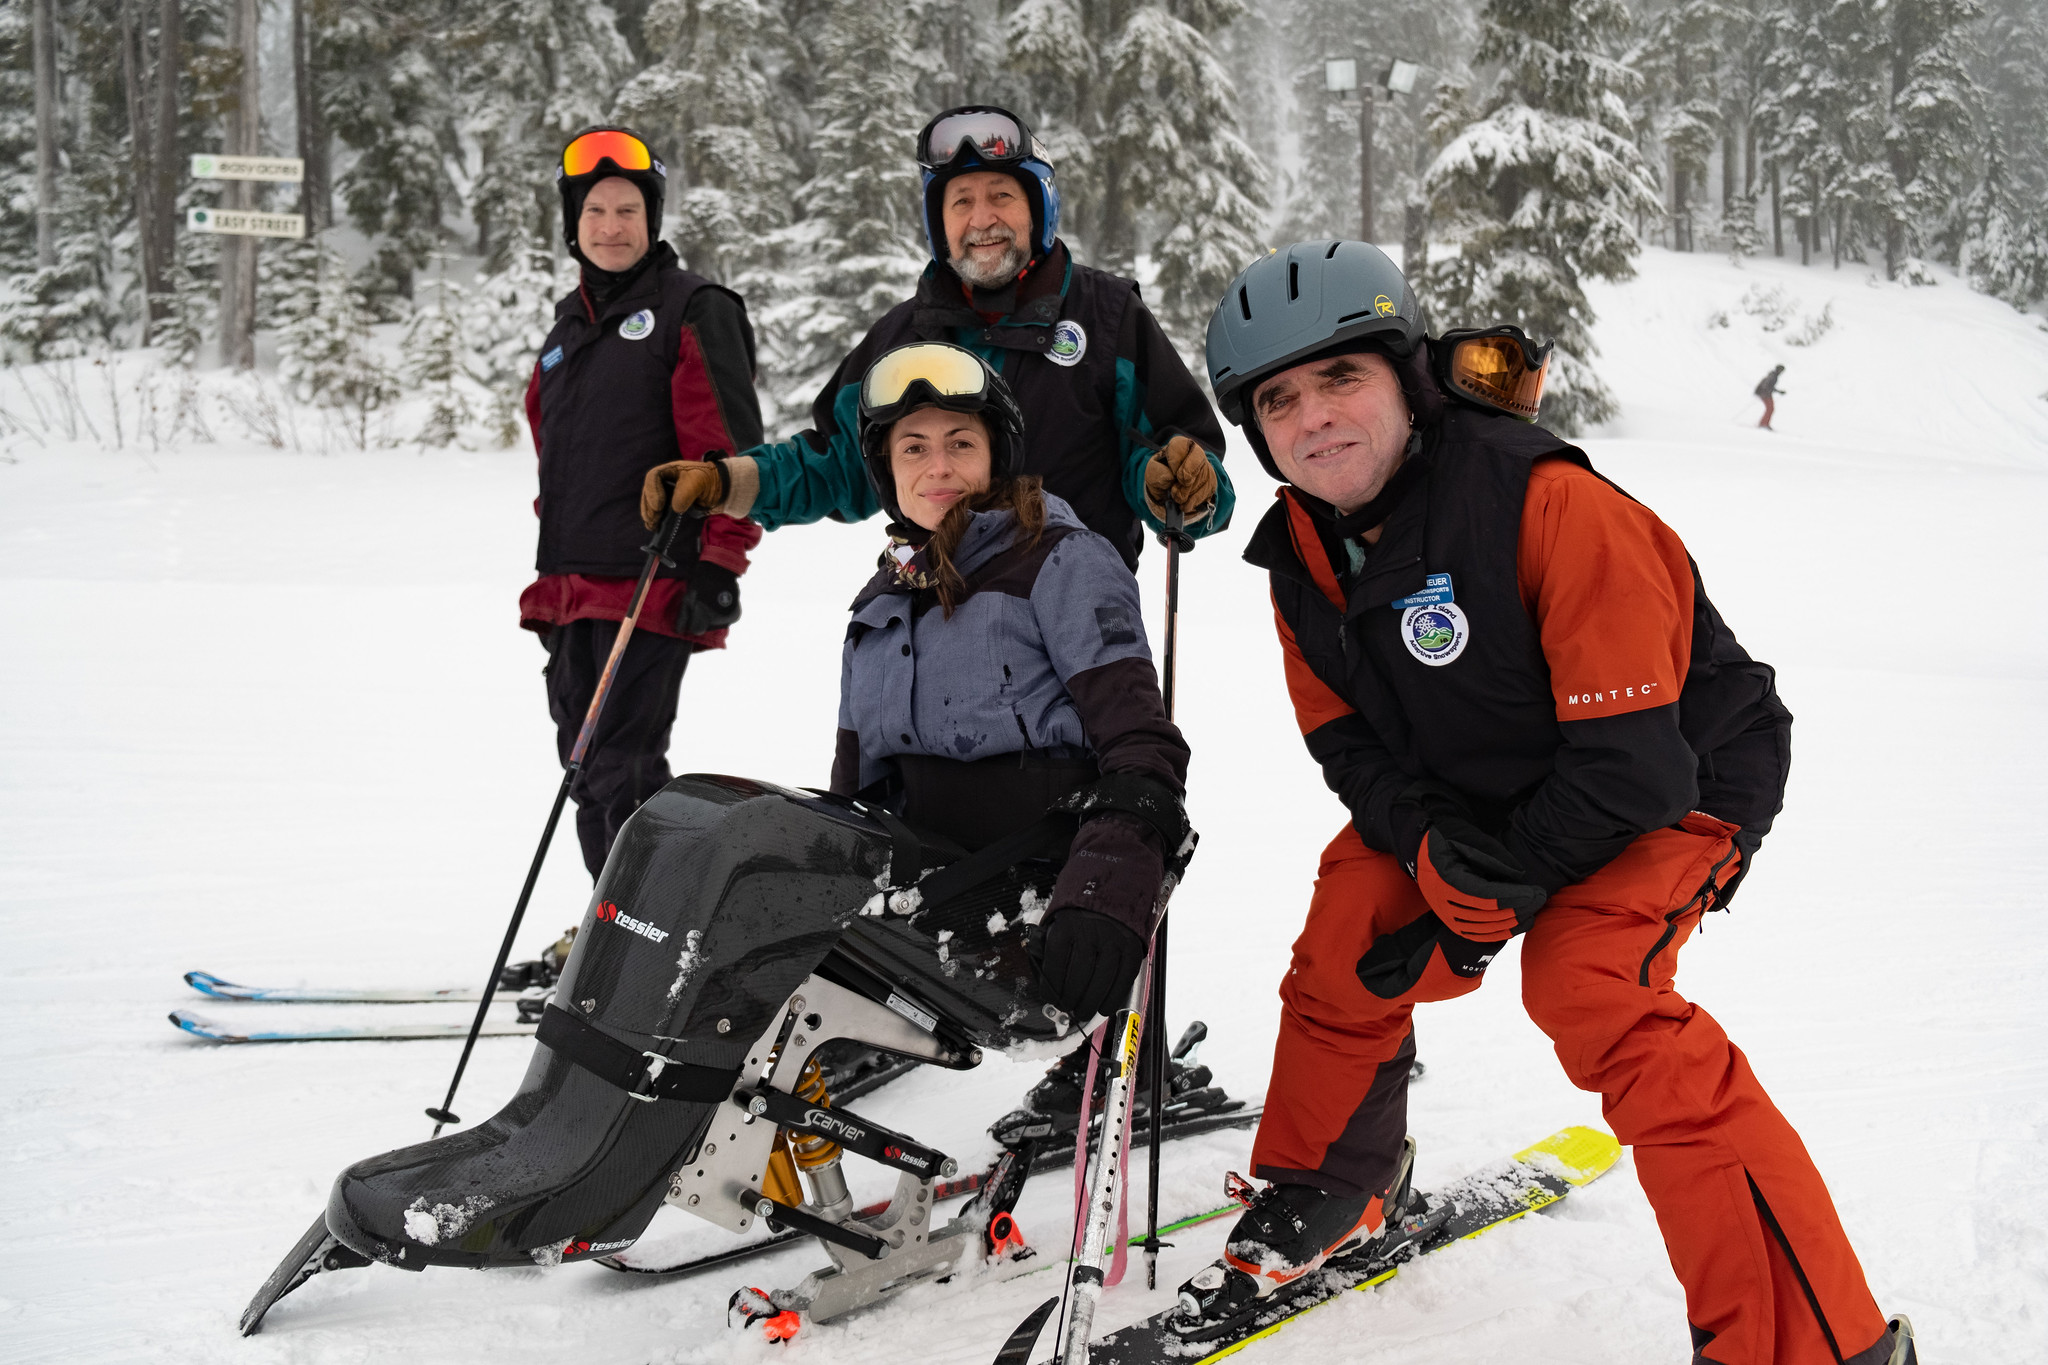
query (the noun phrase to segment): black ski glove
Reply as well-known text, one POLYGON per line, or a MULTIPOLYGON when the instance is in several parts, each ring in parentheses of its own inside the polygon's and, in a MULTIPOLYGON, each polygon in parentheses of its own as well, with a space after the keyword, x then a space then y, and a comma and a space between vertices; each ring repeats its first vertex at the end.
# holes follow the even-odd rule
POLYGON ((688 587, 678 612, 677 631, 683 636, 700 636, 735 623, 741 616, 738 576, 722 566, 700 559, 690 566, 687 579, 688 587))
POLYGON ((1091 910, 1068 908, 1054 911, 1047 921, 1038 975, 1047 997, 1079 1025, 1098 1015, 1108 1015, 1128 1001, 1130 990, 1145 956, 1146 944, 1136 933, 1110 916, 1091 910))

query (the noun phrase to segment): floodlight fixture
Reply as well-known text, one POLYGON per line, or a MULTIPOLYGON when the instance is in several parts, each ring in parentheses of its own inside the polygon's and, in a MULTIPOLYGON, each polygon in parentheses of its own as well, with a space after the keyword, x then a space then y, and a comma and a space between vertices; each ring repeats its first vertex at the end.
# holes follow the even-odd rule
POLYGON ((1392 94, 1407 94, 1412 92, 1416 79, 1420 72, 1419 64, 1399 59, 1395 59, 1391 64, 1381 83, 1392 94))
POLYGON ((1358 88, 1356 58, 1325 59, 1325 87, 1327 92, 1338 93, 1349 92, 1358 88))

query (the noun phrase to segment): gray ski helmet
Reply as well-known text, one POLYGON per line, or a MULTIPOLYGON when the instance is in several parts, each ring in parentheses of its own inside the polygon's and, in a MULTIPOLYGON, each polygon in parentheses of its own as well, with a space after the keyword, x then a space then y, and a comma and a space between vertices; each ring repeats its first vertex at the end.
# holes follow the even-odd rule
POLYGON ((1268 471, 1279 477, 1247 404, 1259 381, 1345 342, 1371 342, 1397 362, 1412 357, 1425 338, 1421 306, 1394 262, 1375 246, 1362 242, 1324 239, 1297 243, 1256 260, 1231 282, 1212 315, 1207 331, 1206 364, 1218 405, 1227 419, 1243 428, 1268 471))

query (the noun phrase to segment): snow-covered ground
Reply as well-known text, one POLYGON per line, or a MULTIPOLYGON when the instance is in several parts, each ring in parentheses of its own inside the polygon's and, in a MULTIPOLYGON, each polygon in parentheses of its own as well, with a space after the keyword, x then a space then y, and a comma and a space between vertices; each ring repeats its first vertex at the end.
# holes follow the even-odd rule
MULTIPOLYGON (((12 1361, 719 1361, 763 1358, 768 1348, 723 1326, 734 1287, 793 1283, 820 1258, 810 1250, 684 1283, 639 1282, 599 1268, 407 1275, 376 1268, 320 1278, 281 1304, 257 1339, 236 1337, 234 1318, 351 1161, 425 1137, 457 1045, 426 1042, 213 1048, 173 1031, 163 1014, 178 1005, 237 1020, 346 1017, 348 1009, 208 1005, 178 983, 190 967, 258 983, 471 983, 487 966, 557 780, 535 643, 513 625, 532 550, 528 452, 295 454, 230 443, 141 456, 83 444, 11 447, 0 471, 0 916, 15 1016, 0 1045, 0 1358, 12 1361)), ((1596 291, 1603 370, 1626 412, 1588 451, 1685 536, 1719 605, 1752 652, 1774 663, 1798 724, 1789 805, 1737 907, 1686 948, 1679 983, 1741 1042, 1826 1173, 1882 1305, 1914 1315, 1930 1365, 2037 1360, 2048 1337, 2048 828, 2048 332, 1954 283, 1909 290, 1827 270, 1647 252, 1639 281, 1596 291), (1786 362, 1776 434, 1755 430, 1757 377, 1786 362)), ((1204 1058, 1233 1092, 1263 1090, 1282 972, 1319 850, 1344 818, 1302 750, 1284 697, 1262 579, 1235 557, 1271 486, 1239 450, 1240 522, 1184 562, 1182 720, 1196 752, 1190 803, 1204 843, 1176 906, 1173 1028, 1199 1014, 1215 1029, 1204 1058)), ((1442 1365, 1491 1359, 1630 1365, 1688 1357, 1682 1298, 1628 1164, 1560 1209, 1411 1269, 1384 1291, 1350 1297, 1241 1357, 1442 1365)), ((824 525, 771 535, 757 556, 733 650, 693 662, 674 750, 677 767, 821 784, 828 766, 843 605, 879 547, 876 527, 824 525)), ((1600 1111, 1570 1087, 1521 1009, 1513 950, 1473 998, 1423 1010, 1412 1120, 1427 1185, 1600 1111)), ((983 1362, 1055 1277, 933 1289, 802 1336, 773 1360, 983 1362)), ((997 1060, 967 1077, 913 1076, 861 1106, 973 1162, 1034 1069, 997 1060)), ((1249 1137, 1227 1133, 1169 1149, 1166 1211, 1211 1207, 1249 1137)), ((544 875, 521 947, 528 954, 580 917, 588 887, 566 835, 544 875)), ((511 1089, 531 1043, 482 1042, 457 1109, 478 1119, 511 1089)), ((1019 1222, 1043 1246, 1064 1241, 1065 1176, 1028 1192, 1019 1222)), ((1161 1267, 1168 1287, 1214 1253, 1223 1224, 1183 1236, 1161 1267)), ((1161 1306, 1137 1276, 1104 1300, 1105 1326, 1161 1306)), ((710 1247, 720 1235, 666 1210, 649 1235, 710 1247)), ((413 1006, 407 1017, 463 1019, 460 1006, 413 1006)), ((1145 564, 1148 602, 1160 598, 1158 553, 1145 564)))

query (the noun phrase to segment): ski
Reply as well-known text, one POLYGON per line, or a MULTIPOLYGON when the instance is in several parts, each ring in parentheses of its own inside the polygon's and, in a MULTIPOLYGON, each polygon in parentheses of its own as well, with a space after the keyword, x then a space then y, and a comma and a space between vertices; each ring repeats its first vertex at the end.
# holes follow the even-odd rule
MULTIPOLYGON (((196 991, 213 999, 268 1003, 393 1003, 476 1002, 481 996, 476 988, 367 988, 259 987, 235 983, 203 971, 191 971, 184 974, 184 981, 196 991)), ((499 998, 515 1000, 516 994, 504 994, 499 998)))
MULTIPOLYGON (((669 1264, 643 1264, 630 1261, 630 1251, 597 1258, 597 1263, 619 1271, 641 1275, 676 1278, 752 1259, 806 1239, 806 1234, 786 1228, 762 1240, 669 1264)), ((1225 1112, 1207 1113, 1167 1124, 1163 1135, 1168 1141, 1257 1123, 1263 1106, 1244 1106, 1225 1112)), ((1061 1141, 1039 1150, 1030 1164, 1031 1175, 1070 1167, 1075 1156, 1072 1141, 1061 1141)), ((933 1203, 979 1192, 987 1179, 987 1173, 979 1172, 933 1183, 933 1203)), ((1237 1209, 1232 1205, 1202 1214, 1161 1229, 1162 1233, 1193 1226, 1237 1209)), ((1149 1131, 1141 1125, 1132 1134, 1132 1147, 1141 1149, 1149 1143, 1149 1131)), ((872 1218, 887 1209, 887 1201, 855 1212, 855 1218, 872 1218)), ((1144 1239, 1133 1238, 1133 1246, 1144 1239)))
MULTIPOLYGON (((209 1041, 227 1044, 323 1041, 386 1040, 465 1037, 470 1026, 465 1023, 409 1023, 240 1031, 184 1010, 176 1010, 169 1013, 170 1022, 186 1032, 209 1041)), ((488 1023, 481 1030, 482 1036, 533 1036, 537 1026, 523 1022, 501 1021, 488 1023)))
POLYGON ((1361 1262, 1330 1263, 1242 1322, 1192 1330, 1178 1305, 1101 1339, 1089 1348, 1090 1365, 1197 1365, 1229 1356, 1252 1342, 1274 1334, 1304 1314, 1350 1290, 1367 1290, 1394 1278, 1401 1264, 1489 1231, 1558 1201, 1608 1171, 1619 1158, 1621 1147, 1609 1134, 1587 1127, 1570 1127, 1413 1202, 1399 1229, 1361 1262))

